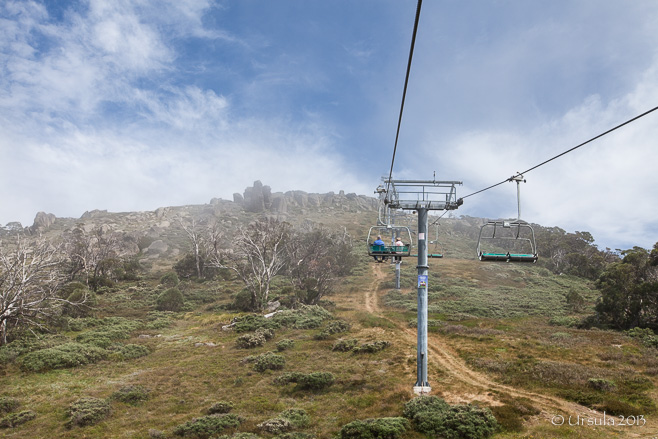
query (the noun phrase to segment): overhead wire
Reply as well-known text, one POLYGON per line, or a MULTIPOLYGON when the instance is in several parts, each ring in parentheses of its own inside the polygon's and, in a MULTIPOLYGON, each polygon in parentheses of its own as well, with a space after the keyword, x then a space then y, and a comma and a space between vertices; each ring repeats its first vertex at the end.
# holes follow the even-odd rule
POLYGON ((406 72, 398 122, 390 170, 387 182, 386 192, 387 196, 390 187, 390 183, 392 176, 398 143, 403 113, 409 79, 415 44, 421 9, 422 4, 422 0, 418 0, 413 31, 406 72))
POLYGON ((460 198, 462 199, 473 196, 508 182, 513 181, 516 177, 520 177, 558 158, 563 156, 604 136, 635 121, 657 110, 658 110, 658 106, 657 106, 649 110, 622 123, 596 136, 557 155, 534 166, 523 172, 519 172, 511 177, 485 188, 460 198))

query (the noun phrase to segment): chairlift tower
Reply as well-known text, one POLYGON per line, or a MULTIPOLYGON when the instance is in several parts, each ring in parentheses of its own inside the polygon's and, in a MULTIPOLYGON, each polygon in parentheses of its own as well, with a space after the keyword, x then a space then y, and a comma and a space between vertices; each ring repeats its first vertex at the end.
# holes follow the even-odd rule
POLYGON ((417 244, 418 253, 417 312, 417 379, 413 389, 415 394, 426 394, 432 391, 428 379, 427 364, 428 342, 427 330, 428 310, 428 299, 429 271, 427 247, 428 235, 428 211, 433 210, 456 210, 464 201, 456 198, 456 185, 462 185, 461 181, 411 180, 400 180, 384 179, 387 189, 385 202, 389 208, 415 211, 418 215, 417 244))

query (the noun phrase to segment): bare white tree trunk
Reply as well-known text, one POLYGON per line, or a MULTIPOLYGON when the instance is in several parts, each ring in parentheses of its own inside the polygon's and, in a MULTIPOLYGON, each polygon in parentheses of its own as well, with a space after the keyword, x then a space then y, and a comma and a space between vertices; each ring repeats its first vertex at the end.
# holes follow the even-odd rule
POLYGON ((86 302, 86 296, 79 302, 73 303, 57 296, 57 292, 63 279, 61 271, 62 255, 59 248, 40 238, 33 241, 27 241, 18 236, 15 244, 10 247, 0 241, 0 345, 6 344, 10 328, 34 326, 43 328, 45 319, 58 314, 64 304, 78 305, 86 302))
POLYGON ((240 228, 237 235, 234 239, 229 239, 215 228, 210 234, 209 244, 209 265, 214 267, 232 270, 244 283, 251 296, 251 306, 254 311, 259 311, 268 299, 272 280, 276 277, 286 264, 285 249, 284 245, 289 234, 290 228, 288 224, 274 220, 262 219, 251 224, 246 228, 240 228))
POLYGON ((194 219, 191 220, 190 224, 186 224, 180 217, 178 220, 179 224, 187 234, 191 244, 193 255, 195 259, 195 266, 198 280, 202 278, 202 257, 201 252, 203 244, 203 235, 200 231, 198 225, 194 219))

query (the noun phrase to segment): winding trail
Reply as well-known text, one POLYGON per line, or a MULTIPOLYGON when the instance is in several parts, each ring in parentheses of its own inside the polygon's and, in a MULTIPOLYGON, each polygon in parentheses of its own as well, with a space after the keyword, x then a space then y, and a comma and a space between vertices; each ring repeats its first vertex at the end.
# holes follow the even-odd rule
MULTIPOLYGON (((496 404, 495 393, 504 393, 517 398, 525 398, 529 400, 541 410, 541 418, 550 423, 557 415, 566 417, 592 419, 603 421, 603 414, 581 405, 555 397, 540 394, 498 383, 484 375, 469 368, 465 362, 455 353, 435 334, 428 334, 428 349, 430 354, 428 361, 431 369, 444 371, 453 383, 459 383, 460 393, 456 395, 458 402, 470 402, 476 400, 496 404)), ((386 279, 387 275, 382 268, 382 264, 372 264, 373 281, 365 294, 364 308, 368 312, 385 319, 395 325, 406 341, 415 345, 417 338, 416 330, 408 328, 404 324, 386 317, 380 309, 378 293, 381 285, 386 279)), ((626 431, 625 437, 650 437, 658 432, 651 421, 651 428, 648 424, 640 431, 626 431)))

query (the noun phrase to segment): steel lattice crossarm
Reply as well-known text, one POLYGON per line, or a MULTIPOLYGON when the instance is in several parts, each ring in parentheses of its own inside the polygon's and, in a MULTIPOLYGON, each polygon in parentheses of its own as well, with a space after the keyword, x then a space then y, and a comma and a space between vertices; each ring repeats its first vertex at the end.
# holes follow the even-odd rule
POLYGON ((457 199, 456 190, 456 185, 462 185, 462 181, 408 180, 401 180, 383 179, 389 189, 387 194, 385 200, 389 207, 394 208, 408 210, 426 209, 429 210, 455 210, 463 203, 462 199, 457 199))

